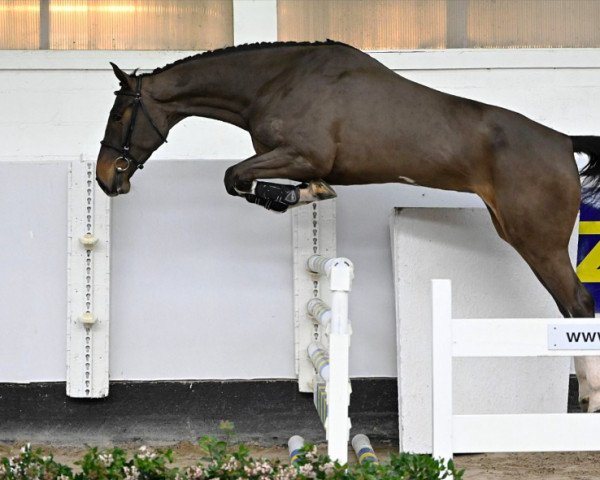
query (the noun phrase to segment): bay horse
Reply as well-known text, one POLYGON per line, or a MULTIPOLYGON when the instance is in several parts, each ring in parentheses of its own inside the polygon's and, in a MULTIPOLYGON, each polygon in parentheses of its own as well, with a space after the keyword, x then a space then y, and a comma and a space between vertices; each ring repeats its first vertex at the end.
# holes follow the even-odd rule
MULTIPOLYGON (((486 205, 498 235, 516 249, 554 299, 563 317, 594 317, 594 301, 573 271, 567 248, 581 200, 581 183, 573 152, 583 152, 591 158, 582 173, 590 184, 590 195, 597 193, 600 174, 600 137, 565 135, 506 109, 443 93, 403 78, 360 50, 337 41, 310 43, 268 43, 231 47, 195 55, 142 75, 128 74, 112 64, 121 86, 110 114, 97 163, 97 180, 103 191, 112 196, 129 192, 131 177, 166 139, 169 129, 188 116, 199 116, 227 122, 248 131, 257 154, 227 169, 224 179, 226 192, 280 213, 293 206, 336 195, 330 186, 397 182, 477 194, 486 205), (298 185, 285 185, 263 181, 276 178, 302 182, 298 185)), ((583 411, 600 411, 600 367, 591 357, 575 359, 583 411)))

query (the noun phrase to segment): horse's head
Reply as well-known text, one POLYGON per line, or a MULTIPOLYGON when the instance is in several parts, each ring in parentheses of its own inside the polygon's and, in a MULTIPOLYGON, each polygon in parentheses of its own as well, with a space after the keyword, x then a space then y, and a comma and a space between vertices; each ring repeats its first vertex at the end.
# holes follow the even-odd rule
POLYGON ((142 77, 127 74, 111 63, 116 76, 120 80, 121 89, 115 93, 116 97, 114 105, 110 112, 105 134, 97 161, 96 172, 97 181, 104 192, 111 196, 129 192, 130 186, 130 179, 136 170, 143 168, 143 164, 158 147, 166 141, 166 134, 169 128, 166 114, 161 108, 159 103, 143 90, 142 77))

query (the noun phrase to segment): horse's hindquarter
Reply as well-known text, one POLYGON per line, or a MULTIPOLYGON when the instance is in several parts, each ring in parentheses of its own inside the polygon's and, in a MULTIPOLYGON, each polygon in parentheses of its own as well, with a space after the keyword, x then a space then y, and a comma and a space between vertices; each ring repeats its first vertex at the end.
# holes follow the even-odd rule
POLYGON ((405 182, 441 189, 472 192, 484 196, 489 190, 499 188, 499 182, 511 182, 515 189, 526 190, 535 184, 546 183, 548 188, 558 188, 557 184, 578 186, 579 181, 570 143, 567 137, 516 112, 439 92, 399 77, 382 76, 357 82, 340 105, 338 142, 332 171, 326 180, 339 184, 405 182))

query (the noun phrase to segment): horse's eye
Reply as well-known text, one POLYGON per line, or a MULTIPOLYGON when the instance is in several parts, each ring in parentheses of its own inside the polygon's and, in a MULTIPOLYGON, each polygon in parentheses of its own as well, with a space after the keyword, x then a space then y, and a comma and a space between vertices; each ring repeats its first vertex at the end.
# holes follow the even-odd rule
POLYGON ((119 122, 117 121, 121 121, 122 117, 122 115, 120 114, 114 114, 113 116, 113 120, 119 122))

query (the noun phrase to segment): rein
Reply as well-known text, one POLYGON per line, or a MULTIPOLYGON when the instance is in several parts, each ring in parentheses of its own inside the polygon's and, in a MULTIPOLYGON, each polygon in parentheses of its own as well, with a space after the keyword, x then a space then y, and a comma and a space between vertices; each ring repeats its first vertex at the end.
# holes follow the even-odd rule
POLYGON ((130 153, 131 140, 135 126, 139 109, 144 114, 152 127, 162 141, 162 143, 167 143, 167 139, 160 131, 152 119, 143 103, 141 95, 142 77, 137 77, 136 92, 116 91, 115 96, 128 96, 133 97, 133 109, 131 119, 123 145, 121 147, 115 146, 103 140, 99 143, 104 146, 118 152, 120 156, 116 158, 116 162, 122 159, 127 163, 124 167, 116 165, 116 170, 121 173, 127 171, 133 165, 138 169, 143 169, 145 162, 140 162, 133 157, 130 153))

